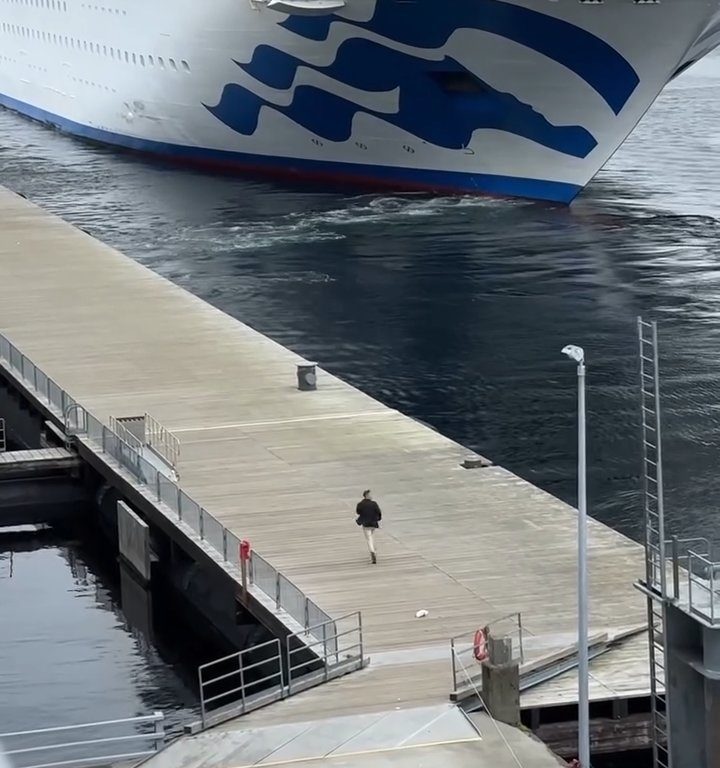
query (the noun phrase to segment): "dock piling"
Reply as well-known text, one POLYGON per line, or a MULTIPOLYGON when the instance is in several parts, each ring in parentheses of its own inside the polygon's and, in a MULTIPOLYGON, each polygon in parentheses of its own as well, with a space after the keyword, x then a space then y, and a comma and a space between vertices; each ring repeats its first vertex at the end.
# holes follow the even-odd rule
POLYGON ((494 637, 488 632, 488 658, 482 663, 482 691, 484 703, 486 708, 493 718, 509 725, 516 726, 520 725, 520 684, 519 665, 517 660, 513 658, 511 637, 494 637))

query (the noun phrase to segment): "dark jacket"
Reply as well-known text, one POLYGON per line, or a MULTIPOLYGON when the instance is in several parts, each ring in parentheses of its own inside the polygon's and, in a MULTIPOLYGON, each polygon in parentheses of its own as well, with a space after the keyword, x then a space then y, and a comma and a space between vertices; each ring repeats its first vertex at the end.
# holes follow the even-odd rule
POLYGON ((359 524, 364 527, 378 528, 382 515, 379 505, 375 501, 365 498, 358 503, 356 510, 359 524))

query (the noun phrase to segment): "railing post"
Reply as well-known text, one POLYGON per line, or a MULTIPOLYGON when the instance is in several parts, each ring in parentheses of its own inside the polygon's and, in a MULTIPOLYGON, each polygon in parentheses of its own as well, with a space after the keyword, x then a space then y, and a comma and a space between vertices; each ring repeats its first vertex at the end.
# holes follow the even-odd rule
POLYGON ((281 697, 284 698, 285 696, 285 683, 283 667, 282 651, 282 647, 279 639, 276 639, 277 647, 277 659, 279 670, 279 676, 281 693, 281 697))
POLYGON ((693 555, 691 551, 688 551, 688 607, 691 613, 693 609, 692 585, 693 579, 692 571, 693 565, 693 555))
POLYGON ((246 711, 246 695, 244 677, 244 673, 242 659, 242 651, 238 653, 239 674, 240 678, 240 685, 241 695, 242 711, 243 715, 246 711))
POLYGON ((451 654, 452 676, 453 691, 456 692, 457 690, 456 661, 455 656, 455 641, 452 637, 450 641, 451 654))
POLYGON ((176 492, 177 510, 178 518, 181 522, 183 518, 182 515, 182 502, 181 500, 182 496, 180 488, 176 485, 176 492))
POLYGON ((304 602, 304 623, 306 634, 308 633, 310 624, 309 623, 309 600, 306 595, 304 602))
POLYGON ((201 540, 204 540, 204 508, 200 507, 199 510, 199 533, 201 540))
POLYGON ((33 387, 36 393, 38 389, 37 384, 37 368, 34 364, 33 367, 33 387))
POLYGON ((518 621, 519 641, 520 659, 521 665, 524 661, 523 633, 521 613, 522 612, 518 612, 518 621))
POLYGON ((105 454, 107 452, 106 445, 106 439, 107 431, 106 427, 102 426, 102 450, 105 454))
POLYGON ((324 676, 326 683, 328 679, 328 664, 327 641, 327 622, 324 622, 322 626, 323 628, 323 656, 324 676))
POLYGON ((198 669, 198 688, 200 700, 201 712, 201 720, 203 731, 206 726, 206 717, 205 702, 203 685, 202 670, 202 665, 198 669))
POLYGON ((227 529, 223 526, 223 558, 226 563, 228 561, 227 540, 227 529))
POLYGON ((281 592, 280 577, 280 573, 276 570, 276 580, 275 589, 276 593, 275 597, 276 605, 276 610, 280 609, 281 592))
POLYGON ((50 383, 50 379, 47 375, 46 378, 46 399, 49 405, 51 405, 50 383))
POLYGON ((714 564, 712 560, 708 558, 710 560, 709 565, 709 569, 710 601, 710 616, 711 624, 715 624, 715 609, 714 611, 715 598, 714 583, 715 579, 714 564))
POLYGON ((163 726, 164 718, 163 712, 158 711, 153 712, 155 718, 154 725, 154 731, 155 735, 154 744, 156 753, 159 749, 159 745, 164 739, 164 730, 163 726))
MULTIPOLYGON (((291 696, 292 690, 291 692, 293 672, 291 664, 291 637, 289 634, 286 639, 287 669, 288 673, 287 690, 288 696, 291 696)), ((281 658, 279 658, 279 664, 282 666, 281 658)))
POLYGON ((156 473, 156 491, 157 499, 160 503, 161 499, 161 474, 158 470, 156 473))
POLYGON ((679 600, 679 578, 680 580, 679 571, 679 544, 677 536, 673 535, 672 538, 672 552, 673 586, 674 599, 679 600))
MULTIPOLYGON (((358 620, 359 642, 360 651, 361 659, 361 668, 363 668, 365 659, 364 658, 363 635, 362 620, 362 616, 361 612, 358 612, 358 620)), ((336 643, 336 653, 339 654, 339 650, 337 640, 336 643)))

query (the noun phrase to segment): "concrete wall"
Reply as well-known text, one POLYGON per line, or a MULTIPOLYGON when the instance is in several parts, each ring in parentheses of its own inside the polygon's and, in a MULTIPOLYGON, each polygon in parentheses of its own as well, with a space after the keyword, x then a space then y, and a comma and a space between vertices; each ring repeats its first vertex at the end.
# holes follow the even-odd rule
POLYGON ((119 553, 135 571, 142 580, 149 581, 151 576, 151 568, 149 526, 122 501, 117 501, 118 540, 119 553))
POLYGON ((671 737, 673 768, 706 768, 705 735, 705 698, 703 677, 686 662, 688 655, 702 660, 702 636, 699 624, 675 607, 667 606, 666 613, 668 640, 667 665, 667 685, 671 711, 671 737))
POLYGON ((90 492, 78 483, 73 483, 66 478, 47 478, 41 480, 31 478, 24 480, 15 480, 0 484, 0 526, 14 526, 34 524, 57 523, 68 521, 90 511, 92 505, 90 492))

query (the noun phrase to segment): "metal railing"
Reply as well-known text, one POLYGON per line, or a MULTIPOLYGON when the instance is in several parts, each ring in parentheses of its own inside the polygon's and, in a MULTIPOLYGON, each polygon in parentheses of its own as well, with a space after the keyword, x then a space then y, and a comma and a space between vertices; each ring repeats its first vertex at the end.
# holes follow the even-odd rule
POLYGON ((7 733, 0 733, 0 753, 9 757, 14 768, 70 768, 74 766, 99 766, 125 761, 138 760, 154 755, 162 745, 165 739, 163 712, 155 712, 151 715, 81 724, 7 733))
POLYGON ((251 583, 257 587, 265 594, 271 597, 275 604, 276 610, 282 609, 307 631, 311 627, 332 621, 332 617, 324 611, 285 576, 276 569, 254 550, 251 554, 249 574, 251 583))
POLYGON ((5 422, 4 418, 0 418, 0 453, 6 451, 6 441, 5 422))
MULTIPOLYGON (((720 624, 720 562, 717 558, 712 544, 707 538, 701 537, 686 539, 673 538, 665 542, 666 560, 670 569, 666 583, 673 585, 667 588, 667 597, 673 600, 682 608, 712 625, 720 624)), ((648 585, 658 591, 658 584, 648 585)))
POLYGON ((109 421, 110 429, 132 448, 139 453, 142 453, 143 446, 143 442, 134 434, 121 422, 117 418, 110 416, 109 421))
POLYGON ((179 460, 180 446, 179 439, 171 432, 149 414, 145 412, 145 435, 148 446, 161 456, 167 460, 173 468, 176 468, 179 460))
MULTIPOLYGON (((142 452, 137 448, 137 437, 129 441, 126 430, 121 434, 101 422, 77 402, 0 333, 0 364, 4 361, 9 370, 20 380, 64 423, 67 432, 88 443, 115 461, 159 504, 163 505, 207 547, 211 548, 237 581, 241 581, 240 558, 240 539, 180 488, 177 483, 158 470, 142 456, 142 452)), ((252 551, 249 573, 249 583, 258 589, 274 603, 277 610, 283 610, 304 630, 332 619, 286 577, 256 553, 252 551)), ((146 418, 156 432, 155 440, 167 442, 170 447, 177 438, 146 414, 146 418)))
MULTIPOLYGON (((474 690, 480 686, 482 675, 482 668, 475 655, 476 651, 475 645, 476 631, 451 638, 450 642, 453 690, 456 694, 466 689, 474 690)), ((524 652, 522 619, 519 611, 499 617, 478 628, 482 631, 486 642, 489 637, 510 639, 512 644, 512 660, 522 664, 525 659, 524 652)))
POLYGON ((282 698, 285 686, 280 640, 274 639, 202 665, 198 668, 198 679, 200 699, 202 728, 206 728, 209 713, 218 709, 233 709, 233 716, 244 714, 248 711, 276 699, 282 698))
POLYGON ((363 637, 361 616, 359 612, 307 627, 304 631, 287 635, 282 643, 275 639, 229 655, 200 666, 198 672, 201 712, 201 719, 198 730, 241 715, 277 700, 285 698, 359 668, 364 665, 363 637))
POLYGON ((178 438, 146 412, 143 416, 118 418, 110 416, 109 425, 113 431, 138 452, 142 454, 145 448, 149 448, 169 465, 176 474, 180 451, 178 438))
POLYGON ((321 679, 316 682, 326 682, 335 668, 352 663, 364 664, 362 617, 358 611, 339 618, 309 626, 305 632, 289 635, 286 644, 288 679, 288 695, 292 695, 307 686, 306 681, 311 680, 314 673, 319 672, 321 679), (312 653, 312 658, 308 658, 308 651, 312 653))

